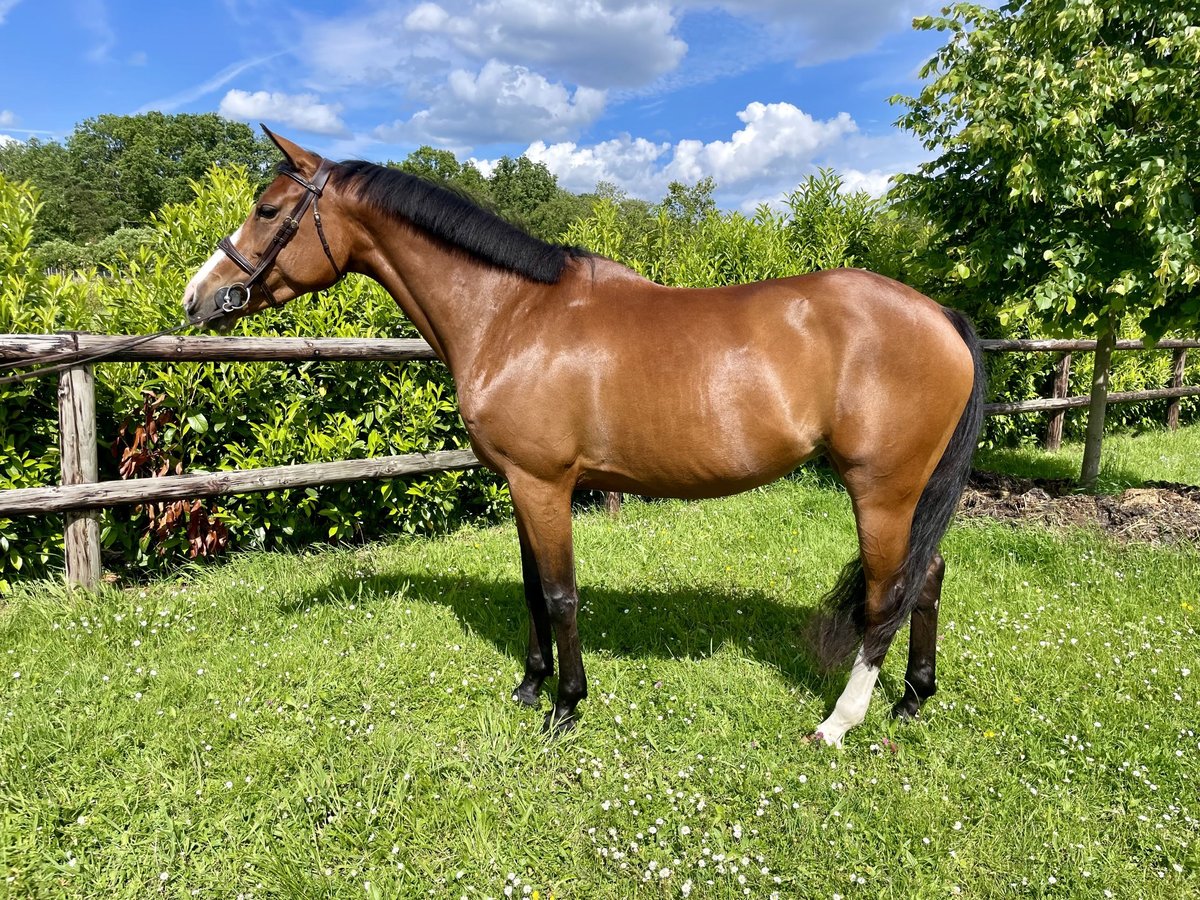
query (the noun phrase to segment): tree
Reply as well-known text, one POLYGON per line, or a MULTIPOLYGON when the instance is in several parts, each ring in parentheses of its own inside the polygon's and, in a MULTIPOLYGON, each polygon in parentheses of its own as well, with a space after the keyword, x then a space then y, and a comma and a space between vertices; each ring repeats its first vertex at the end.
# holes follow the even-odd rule
POLYGON ((60 238, 82 243, 94 241, 122 227, 144 225, 164 204, 187 202, 193 195, 191 183, 202 178, 212 166, 244 165, 257 180, 263 178, 276 157, 273 148, 246 124, 228 121, 212 113, 170 115, 154 112, 141 115, 103 115, 81 122, 63 144, 33 141, 0 149, 0 173, 14 180, 28 180, 40 190, 45 207, 35 239, 60 238))
POLYGON ((525 156, 516 157, 502 156, 488 180, 493 201, 501 214, 517 221, 528 220, 539 207, 555 199, 559 192, 556 178, 544 163, 531 160, 525 156))
POLYGON ((185 203, 194 195, 190 183, 201 179, 210 168, 240 165, 247 167, 255 178, 264 175, 275 158, 275 151, 246 124, 226 120, 212 113, 170 115, 154 112, 136 116, 102 115, 79 124, 66 143, 76 178, 76 191, 101 204, 90 230, 81 221, 79 229, 85 240, 111 233, 121 226, 143 224, 166 203, 185 203))
POLYGON ((718 210, 713 195, 716 188, 715 180, 710 176, 702 179, 694 185, 690 186, 678 181, 669 182, 667 196, 661 201, 660 206, 675 223, 693 227, 718 210))
POLYGON ((35 187, 41 199, 41 208, 34 224, 33 241, 37 243, 53 238, 72 240, 75 235, 75 216, 67 197, 67 186, 71 181, 70 159, 64 146, 55 142, 44 142, 34 138, 26 143, 12 142, 0 147, 0 174, 13 183, 27 183, 35 187))
POLYGON ((531 233, 551 242, 559 242, 573 222, 590 214, 592 207, 592 201, 584 196, 574 194, 557 187, 555 195, 545 202, 541 204, 525 217, 525 222, 531 233))
POLYGON ((389 163, 389 166, 432 181, 443 184, 465 193, 478 201, 485 202, 489 201, 489 187, 481 172, 469 162, 460 162, 451 151, 424 145, 410 153, 401 163, 389 163))
POLYGON ((1052 331, 1096 334, 1098 346, 1082 482, 1089 487, 1097 476, 1110 355, 1119 323, 1134 317, 1149 340, 1200 321, 1200 266, 1196 244, 1196 198, 1200 176, 1200 9, 1182 0, 1012 0, 996 9, 957 3, 942 16, 916 19, 916 28, 949 32, 950 40, 921 71, 927 83, 918 96, 893 98, 909 107, 899 121, 939 155, 899 181, 894 195, 935 226, 931 248, 941 272, 986 295, 1004 320, 1025 320, 1052 331))

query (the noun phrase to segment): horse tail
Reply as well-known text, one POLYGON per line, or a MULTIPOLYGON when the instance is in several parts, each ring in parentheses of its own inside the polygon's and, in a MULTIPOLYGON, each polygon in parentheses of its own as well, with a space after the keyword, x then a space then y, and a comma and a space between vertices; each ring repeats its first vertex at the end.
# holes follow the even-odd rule
MULTIPOLYGON (((873 630, 862 650, 867 661, 881 662, 896 632, 910 615, 922 592, 930 564, 949 525, 967 482, 983 421, 986 379, 980 342, 969 319, 959 311, 943 307, 943 311, 970 351, 974 370, 972 390, 953 435, 917 503, 910 532, 909 550, 902 568, 899 595, 888 618, 873 630)), ((817 637, 817 653, 822 666, 831 668, 845 661, 856 648, 865 631, 866 582, 860 557, 855 557, 842 570, 833 588, 823 600, 825 610, 817 637)))

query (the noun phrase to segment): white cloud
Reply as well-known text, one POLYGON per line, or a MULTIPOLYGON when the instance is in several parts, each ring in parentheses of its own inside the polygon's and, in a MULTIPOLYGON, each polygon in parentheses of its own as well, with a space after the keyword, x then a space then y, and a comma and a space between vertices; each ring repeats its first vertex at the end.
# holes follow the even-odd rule
POLYGON ((737 114, 747 126, 732 135, 731 140, 706 143, 693 140, 680 141, 668 170, 671 177, 686 182, 693 182, 710 174, 721 184, 739 184, 752 183, 774 169, 812 160, 819 151, 858 128, 846 112, 821 123, 790 103, 765 104, 755 101, 737 114))
POLYGON ((357 94, 355 105, 389 106, 392 122, 371 130, 376 139, 405 143, 430 142, 461 150, 484 143, 571 139, 603 114, 610 89, 647 85, 678 64, 687 47, 674 33, 677 21, 671 5, 660 0, 581 0, 575 3, 530 0, 426 0, 422 2, 388 3, 329 20, 305 19, 299 53, 308 67, 308 88, 357 94))
POLYGON ((423 2, 405 17, 404 24, 409 33, 439 36, 449 41, 458 51, 475 60, 496 59, 513 64, 531 65, 555 73, 574 83, 599 88, 640 86, 677 67, 688 45, 674 33, 677 21, 669 3, 622 0, 581 0, 575 3, 548 3, 543 0, 488 0, 466 3, 459 1, 457 15, 438 3, 423 2))
POLYGON ((218 113, 225 118, 254 122, 265 119, 308 132, 326 135, 344 135, 348 130, 340 117, 341 106, 334 104, 323 104, 315 94, 290 94, 262 91, 250 92, 234 89, 227 92, 219 106, 218 113))
MULTIPOLYGON (((661 199, 670 180, 692 183, 709 176, 717 183, 717 199, 724 205, 752 210, 759 202, 776 202, 820 166, 832 166, 841 174, 848 190, 864 190, 877 195, 886 191, 891 175, 911 169, 923 156, 919 143, 897 133, 880 137, 861 134, 852 118, 846 113, 820 121, 789 103, 764 104, 755 102, 737 114, 745 126, 725 140, 658 143, 627 135, 587 147, 569 142, 531 144, 524 155, 546 164, 566 190, 590 191, 598 181, 611 181, 632 195, 648 199, 661 199)), ((488 163, 475 163, 485 171, 488 163)))
POLYGON ((550 171, 557 175, 560 183, 565 189, 577 192, 591 191, 600 181, 613 183, 635 196, 654 197, 662 193, 669 179, 665 178, 660 161, 671 149, 672 144, 651 142, 645 139, 624 135, 586 148, 569 142, 548 145, 538 140, 524 152, 532 161, 544 163, 550 171))
MULTIPOLYGON (((479 65, 491 59, 542 71, 549 78, 600 89, 646 88, 678 68, 689 48, 680 34, 680 23, 688 14, 719 9, 753 29, 756 42, 742 53, 741 66, 750 68, 755 60, 789 58, 805 65, 846 58, 873 49, 887 34, 906 30, 913 15, 936 11, 945 0, 842 0, 836 3, 816 3, 805 0, 577 0, 573 2, 542 0, 413 0, 375 4, 332 19, 306 18, 301 56, 316 69, 314 84, 405 86, 454 69, 479 65)), ((720 67, 729 68, 732 61, 718 60, 720 67)), ((710 61, 696 61, 701 69, 710 61)))
POLYGON ((0 25, 3 25, 8 14, 21 0, 0 0, 0 25))
POLYGON ((433 32, 445 30, 451 19, 450 14, 440 6, 431 2, 423 2, 405 16, 404 24, 409 31, 426 31, 433 32))
POLYGON ((561 83, 552 83, 543 76, 526 68, 490 60, 476 75, 460 69, 451 73, 444 86, 437 90, 429 107, 418 112, 406 121, 400 120, 377 131, 379 137, 386 140, 430 142, 461 147, 476 143, 526 141, 541 136, 552 138, 567 137, 594 121, 604 110, 605 92, 580 86, 573 93, 561 83))
POLYGON ((202 98, 226 85, 239 75, 280 55, 280 53, 244 60, 230 65, 219 72, 210 79, 165 98, 148 102, 135 110, 135 115, 153 111, 171 113, 202 98))
POLYGON ((385 87, 400 85, 413 79, 413 57, 419 53, 404 25, 404 10, 393 6, 385 6, 368 15, 359 10, 338 19, 313 19, 304 27, 299 54, 312 68, 311 76, 313 83, 346 87, 356 86, 385 87))
POLYGON ((9 144, 22 142, 20 140, 10 135, 0 133, 0 147, 3 147, 9 144))
POLYGON ((10 110, 4 110, 0 109, 0 127, 8 127, 16 124, 16 115, 10 110))
MULTIPOLYGON (((692 181, 706 173, 745 196, 771 196, 776 185, 827 160, 877 191, 893 170, 890 157, 860 159, 854 154, 868 144, 849 115, 819 121, 789 103, 756 103, 741 110, 742 124, 723 140, 657 144, 651 139, 624 137, 586 146, 573 143, 608 112, 636 98, 666 98, 681 87, 715 81, 785 59, 812 64, 867 52, 889 34, 906 30, 910 16, 931 9, 944 0, 847 0, 834 4, 782 0, 452 0, 359 0, 332 17, 298 13, 279 26, 288 51, 305 64, 294 72, 293 89, 327 112, 325 127, 300 126, 326 134, 330 127, 353 145, 432 143, 460 153, 485 144, 514 143, 551 158, 584 190, 599 177, 652 196, 672 178, 692 181), (704 50, 689 55, 685 35, 704 50), (344 117, 355 130, 352 137, 341 124, 344 117), (316 93, 327 101, 323 106, 308 96, 316 93)), ((243 92, 229 92, 221 111, 245 119, 267 114, 243 92)), ((268 10, 264 0, 223 0, 234 10, 268 10)), ((229 69, 189 94, 231 81, 229 69)), ((794 98, 794 93, 775 94, 770 99, 794 98)), ((253 98, 274 97, 261 90, 253 98)))
MULTIPOLYGON (((306 89, 344 98, 348 109, 387 108, 376 120, 392 123, 362 129, 380 141, 437 143, 457 151, 487 143, 542 141, 548 145, 571 139, 595 122, 608 106, 711 81, 785 59, 811 65, 872 50, 887 34, 907 29, 911 15, 934 8, 940 0, 851 0, 822 4, 792 0, 494 0, 377 0, 332 18, 301 16, 298 56, 306 62, 306 89), (695 40, 706 48, 703 57, 689 54, 683 35, 689 16, 699 29, 695 40)), ((726 146, 683 143, 671 157, 680 178, 705 168, 722 168, 743 179, 737 166, 754 167, 757 155, 774 153, 760 130, 785 124, 748 122, 726 146)), ((795 123, 795 134, 780 129, 776 140, 820 139, 823 130, 810 120, 795 123)), ((824 127, 839 130, 847 123, 829 122, 824 127)), ((793 153, 809 152, 802 142, 793 153)))
POLYGON ((116 35, 110 23, 107 6, 103 0, 76 0, 79 17, 79 23, 83 28, 91 33, 95 42, 86 54, 86 58, 92 63, 104 63, 109 61, 110 53, 116 42, 116 35))
POLYGON ((873 196, 881 196, 889 190, 892 180, 897 172, 890 173, 875 169, 867 172, 863 172, 857 169, 846 169, 839 172, 842 176, 844 189, 849 192, 863 191, 873 196))
POLYGON ((812 65, 839 59, 844 59, 872 50, 887 34, 906 29, 914 16, 938 11, 945 0, 840 0, 836 3, 816 3, 797 0, 683 0, 691 8, 721 8, 734 16, 747 16, 767 24, 772 43, 802 65, 812 65))

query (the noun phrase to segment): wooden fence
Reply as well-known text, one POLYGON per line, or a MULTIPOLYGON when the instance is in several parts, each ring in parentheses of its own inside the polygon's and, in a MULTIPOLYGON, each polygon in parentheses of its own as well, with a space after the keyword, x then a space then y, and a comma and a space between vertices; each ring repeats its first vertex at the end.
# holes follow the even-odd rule
MULTIPOLYGON (((68 581, 88 587, 96 585, 101 577, 98 510, 117 506, 398 477, 470 468, 480 464, 469 449, 355 460, 103 482, 99 482, 93 366, 80 364, 60 374, 58 394, 62 482, 59 486, 0 490, 0 517, 65 513, 65 554, 68 581)), ((105 358, 105 362, 400 361, 437 359, 425 341, 400 339, 327 339, 208 337, 166 337, 153 339, 105 358)), ((1053 412, 1047 442, 1054 450, 1059 446, 1065 410, 1089 405, 1089 396, 1066 397, 1071 354, 1094 351, 1096 342, 1067 340, 983 340, 985 352, 1051 352, 1060 354, 1053 398, 987 405, 988 416, 1053 412)), ((0 335, 0 365, 44 361, 64 353, 101 351, 128 340, 128 336, 73 334, 52 335, 0 335)), ((1177 428, 1179 398, 1200 395, 1200 386, 1183 385, 1187 349, 1200 348, 1200 340, 1170 340, 1149 349, 1174 352, 1172 383, 1166 388, 1109 394, 1108 403, 1170 399, 1166 423, 1177 428)), ((1146 351, 1141 342, 1121 341, 1117 351, 1146 351)), ((619 509, 620 495, 608 495, 609 510, 619 509)))
MULTIPOLYGON (((1090 406, 1091 396, 1067 396, 1073 354, 1081 352, 1095 352, 1096 341, 1063 339, 1018 340, 998 339, 982 339, 981 344, 985 352, 1047 352, 1060 354, 1051 398, 1007 403, 991 403, 986 406, 987 415, 1009 415, 1046 412, 1052 412, 1044 444, 1048 450, 1057 451, 1060 447, 1066 410, 1090 406)), ((1108 404, 1169 400, 1165 422, 1171 430, 1177 429, 1179 420, 1179 400, 1185 397, 1200 396, 1200 386, 1188 386, 1183 383, 1188 349, 1200 349, 1200 339, 1173 339, 1161 341, 1148 349, 1141 341, 1121 340, 1116 342, 1113 350, 1138 352, 1169 351, 1173 353, 1172 379, 1169 385, 1163 388, 1107 394, 1106 400, 1108 404)))

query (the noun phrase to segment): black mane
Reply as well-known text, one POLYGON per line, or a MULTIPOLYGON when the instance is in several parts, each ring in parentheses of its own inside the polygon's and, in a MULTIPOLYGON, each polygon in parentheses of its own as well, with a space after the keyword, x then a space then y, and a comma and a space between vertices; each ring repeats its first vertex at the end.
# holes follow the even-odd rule
POLYGON ((361 160, 339 162, 329 178, 337 186, 348 190, 374 208, 392 217, 403 220, 482 261, 541 283, 557 283, 569 259, 590 255, 583 249, 546 243, 455 191, 414 175, 361 160))

